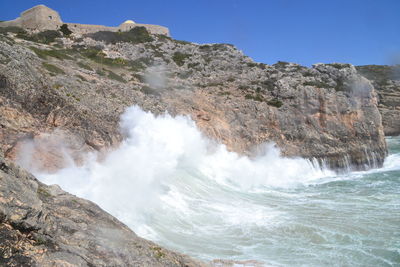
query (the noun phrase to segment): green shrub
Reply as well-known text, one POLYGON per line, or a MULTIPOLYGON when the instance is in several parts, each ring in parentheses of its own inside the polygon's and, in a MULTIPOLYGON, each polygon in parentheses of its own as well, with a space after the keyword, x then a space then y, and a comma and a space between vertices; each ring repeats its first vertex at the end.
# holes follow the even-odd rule
POLYGON ((102 70, 98 69, 97 71, 96 69, 96 73, 100 76, 105 76, 105 72, 102 70))
POLYGON ((156 34, 155 36, 157 37, 158 41, 164 42, 171 41, 172 41, 172 38, 168 36, 161 34, 156 34))
POLYGON ((52 196, 43 186, 39 186, 37 190, 37 193, 40 199, 43 199, 52 197, 52 196))
MULTIPOLYGON (((143 83, 144 81, 145 83, 145 77, 139 74, 135 73, 133 73, 132 76, 133 77, 137 80, 143 83)), ((133 80, 132 78, 131 80, 133 80)))
POLYGON ((122 58, 110 58, 106 57, 106 55, 101 49, 94 47, 91 48, 78 50, 84 56, 100 64, 102 64, 110 66, 118 67, 129 64, 127 63, 129 62, 122 58))
POLYGON ((219 92, 218 95, 221 96, 226 96, 231 95, 231 92, 227 91, 222 91, 224 92, 219 92))
POLYGON ((60 28, 60 32, 62 32, 64 36, 70 36, 73 32, 69 29, 67 24, 63 24, 60 28))
POLYGON ((81 62, 77 62, 77 65, 82 68, 90 71, 94 71, 93 70, 90 66, 85 64, 81 62))
POLYGON ((253 62, 249 62, 248 61, 247 66, 251 68, 254 67, 258 66, 258 63, 253 62))
POLYGON ((267 104, 271 106, 273 106, 279 108, 283 105, 283 102, 281 100, 274 98, 274 99, 267 101, 267 104))
POLYGON ((302 84, 305 86, 311 86, 319 88, 330 88, 332 87, 328 84, 321 81, 317 81, 313 80, 315 81, 307 81, 302 84))
POLYGON ((259 94, 254 95, 250 94, 246 94, 245 97, 246 99, 250 99, 261 102, 262 101, 264 101, 263 97, 259 94))
POLYGON ((263 63, 259 63, 258 66, 259 68, 264 70, 265 68, 266 70, 267 65, 263 63))
POLYGON ((173 42, 184 45, 188 44, 192 44, 192 43, 187 41, 181 40, 172 39, 173 42))
POLYGON ((154 61, 150 58, 142 57, 143 58, 139 58, 133 61, 129 61, 128 64, 129 67, 130 65, 131 71, 132 71, 136 72, 144 70, 148 66, 150 66, 153 62, 154 61))
POLYGON ((187 54, 179 52, 176 52, 174 53, 172 58, 175 63, 179 66, 183 66, 184 64, 186 59, 192 56, 189 54, 187 54))
POLYGON ((47 59, 48 56, 56 58, 61 60, 66 59, 73 60, 73 58, 67 54, 69 52, 66 50, 44 50, 34 47, 29 47, 31 50, 35 52, 37 56, 43 59, 47 59))
POLYGON ((194 63, 190 63, 186 66, 188 66, 188 68, 193 68, 194 69, 201 63, 197 62, 192 62, 194 63))
POLYGON ((233 45, 224 43, 218 43, 220 44, 215 44, 207 45, 209 44, 199 46, 200 51, 208 52, 215 51, 219 51, 217 50, 224 51, 228 50, 228 46, 233 47, 233 45))
POLYGON ((55 74, 65 74, 65 72, 61 69, 56 66, 53 65, 48 63, 43 62, 42 65, 45 69, 55 74))
POLYGON ((108 73, 108 78, 124 83, 126 83, 126 80, 124 79, 119 75, 109 70, 108 73))
POLYGON ((281 61, 279 61, 272 66, 275 66, 277 68, 284 68, 291 63, 287 62, 281 61))
POLYGON ((114 44, 120 42, 127 42, 135 44, 142 43, 150 42, 154 40, 153 39, 145 27, 135 27, 129 31, 125 32, 120 32, 100 31, 95 33, 87 34, 86 36, 91 38, 97 41, 103 41, 109 44, 109 43, 114 44))
POLYGON ((23 29, 19 27, 13 26, 10 26, 6 27, 0 27, 0 33, 12 33, 23 34, 27 34, 27 32, 23 29))
POLYGON ((223 83, 221 82, 211 82, 206 85, 209 87, 214 87, 223 86, 223 83))
POLYGON ((43 43, 48 44, 55 41, 56 38, 60 38, 61 36, 60 32, 53 30, 45 30, 47 31, 40 32, 36 34, 32 35, 31 35, 30 39, 33 41, 43 43))
POLYGON ((333 63, 329 64, 326 64, 340 70, 341 69, 346 68, 348 68, 352 65, 345 63, 347 64, 342 63, 344 64, 340 63, 333 63))

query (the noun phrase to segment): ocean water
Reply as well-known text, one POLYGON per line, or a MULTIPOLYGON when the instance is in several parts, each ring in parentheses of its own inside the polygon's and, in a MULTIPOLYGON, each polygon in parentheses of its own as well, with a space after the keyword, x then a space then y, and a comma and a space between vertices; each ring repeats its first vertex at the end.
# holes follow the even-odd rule
POLYGON ((265 144, 260 154, 252 158, 246 157, 230 152, 223 146, 205 138, 190 119, 184 116, 172 117, 168 115, 155 116, 136 107, 130 107, 121 118, 121 130, 125 135, 125 139, 119 148, 99 162, 96 154, 89 154, 83 166, 70 166, 54 174, 35 173, 39 179, 48 184, 59 184, 64 190, 93 201, 131 227, 136 233, 161 245, 206 261, 217 259, 244 260, 257 260, 268 266, 400 266, 400 137, 387 137, 390 153, 382 168, 361 172, 352 172, 338 175, 332 171, 315 167, 311 162, 301 158, 282 158, 274 144, 265 144))

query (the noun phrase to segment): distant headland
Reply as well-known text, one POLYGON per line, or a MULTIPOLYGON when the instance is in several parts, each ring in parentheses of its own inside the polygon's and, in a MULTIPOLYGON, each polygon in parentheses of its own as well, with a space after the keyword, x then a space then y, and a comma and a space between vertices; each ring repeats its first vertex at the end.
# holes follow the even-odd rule
POLYGON ((135 27, 145 27, 151 34, 160 34, 169 36, 169 29, 163 26, 147 24, 138 24, 131 20, 128 20, 116 27, 112 27, 100 25, 96 25, 73 23, 66 23, 62 21, 58 12, 44 5, 37 5, 21 13, 19 17, 14 20, 1 22, 0 27, 5 27, 14 26, 23 28, 30 31, 57 30, 65 23, 74 33, 81 34, 93 33, 100 31, 128 31, 135 27))

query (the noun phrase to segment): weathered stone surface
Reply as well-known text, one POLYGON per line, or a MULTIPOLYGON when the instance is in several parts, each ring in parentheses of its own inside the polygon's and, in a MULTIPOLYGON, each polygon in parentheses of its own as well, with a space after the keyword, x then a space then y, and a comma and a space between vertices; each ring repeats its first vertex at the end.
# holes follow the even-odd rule
POLYGON ((207 266, 202 263, 180 254, 172 252, 137 236, 130 229, 89 201, 78 198, 61 190, 57 185, 47 186, 41 183, 30 174, 0 156, 0 266, 7 266, 137 266, 207 266))
POLYGON ((378 107, 381 114, 385 134, 389 136, 395 136, 400 135, 400 65, 392 66, 365 65, 356 67, 360 74, 364 76, 372 82, 378 94, 378 107))
MULTIPOLYGON (((377 95, 370 82, 358 74, 353 66, 346 64, 319 64, 309 68, 290 63, 280 62, 271 66, 254 62, 233 46, 222 44, 200 45, 174 40, 164 36, 152 36, 152 40, 142 42, 109 44, 89 38, 71 39, 59 39, 57 43, 43 44, 25 40, 30 38, 0 33, 0 240, 1 265, 16 266, 201 266, 201 264, 181 255, 171 252, 138 237, 124 225, 92 203, 66 193, 56 186, 46 186, 22 169, 2 158, 21 159, 28 141, 36 157, 29 163, 40 169, 57 170, 65 165, 63 149, 79 163, 80 155, 86 151, 111 149, 123 140, 118 128, 119 117, 126 107, 136 104, 144 109, 157 114, 165 112, 189 115, 207 136, 225 144, 230 150, 251 155, 258 144, 274 141, 286 156, 300 156, 322 160, 334 168, 344 168, 349 163, 360 169, 381 164, 387 152, 380 115, 377 108, 377 95)), ((212 263, 217 266, 230 266, 236 262, 220 260, 212 263)), ((385 105, 394 100, 388 98, 385 105)))
POLYGON ((155 113, 169 112, 173 114, 185 114, 191 116, 201 130, 210 137, 227 145, 230 150, 242 153, 251 154, 257 144, 273 141, 281 148, 283 155, 316 158, 335 168, 344 168, 349 164, 360 169, 381 165, 387 152, 375 91, 369 81, 358 74, 355 68, 348 64, 319 64, 309 68, 290 63, 280 62, 271 66, 254 62, 233 46, 224 44, 200 45, 174 40, 164 36, 152 36, 152 40, 139 43, 125 43, 109 44, 91 39, 61 39, 59 44, 64 48, 34 43, 13 37, 4 37, 0 44, 4 64, 0 64, 0 71, 4 86, 0 93, 5 105, 33 119, 28 127, 2 127, 1 134, 5 137, 2 143, 7 158, 17 154, 18 143, 28 136, 35 136, 58 129, 75 138, 70 138, 83 145, 79 150, 101 149, 117 145, 121 138, 118 128, 118 118, 126 107, 135 104, 155 113), (18 135, 10 135, 13 128, 18 135))

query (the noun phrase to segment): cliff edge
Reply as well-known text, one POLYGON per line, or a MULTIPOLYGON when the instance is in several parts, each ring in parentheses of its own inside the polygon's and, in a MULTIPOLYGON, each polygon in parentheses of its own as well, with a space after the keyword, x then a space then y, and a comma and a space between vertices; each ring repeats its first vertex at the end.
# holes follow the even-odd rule
POLYGON ((98 150, 118 145, 122 138, 118 128, 119 117, 126 107, 136 104, 148 111, 158 114, 166 111, 173 115, 182 114, 190 116, 207 136, 226 145, 229 150, 250 155, 264 142, 275 142, 285 156, 298 156, 314 159, 334 169, 364 169, 381 165, 387 153, 380 113, 377 107, 377 94, 371 82, 359 74, 353 65, 345 64, 318 64, 310 68, 291 63, 282 62, 272 65, 257 63, 232 46, 225 44, 211 44, 201 45, 172 39, 163 35, 151 35, 143 28, 137 28, 125 33, 101 32, 87 35, 83 38, 57 38, 50 42, 22 33, 3 35, 0 41, 1 54, 0 69, 0 97, 3 126, 0 130, 1 145, 7 157, 16 158, 19 145, 25 139, 40 139, 43 134, 57 130, 74 137, 70 144, 73 151, 98 150))

